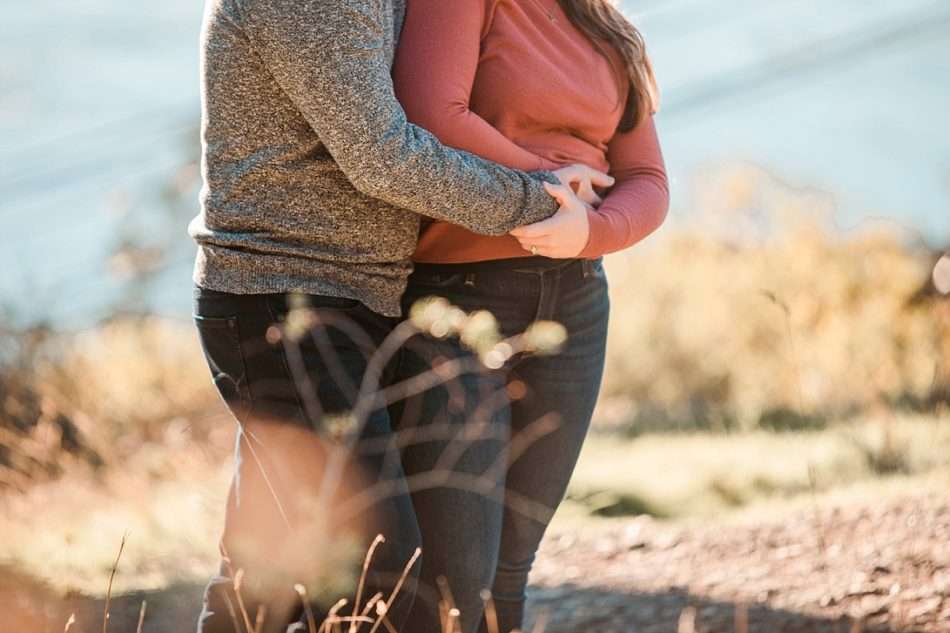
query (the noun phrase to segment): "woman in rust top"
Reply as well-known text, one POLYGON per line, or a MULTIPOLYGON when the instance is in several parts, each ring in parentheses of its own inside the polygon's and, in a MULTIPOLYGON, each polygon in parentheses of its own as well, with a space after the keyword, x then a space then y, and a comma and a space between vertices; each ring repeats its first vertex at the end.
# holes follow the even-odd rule
MULTIPOLYGON (((412 493, 423 539, 422 584, 432 586, 444 576, 461 613, 461 632, 474 633, 482 620, 480 590, 491 588, 501 632, 521 627, 528 573, 551 514, 563 497, 590 422, 603 371, 609 304, 601 256, 632 246, 652 233, 664 220, 668 205, 668 184, 653 118, 656 107, 655 83, 640 33, 606 0, 410 0, 394 69, 395 90, 411 121, 433 132, 443 143, 505 165, 528 171, 581 163, 609 172, 617 182, 601 199, 591 190, 578 192, 593 205, 562 207, 554 217, 501 236, 481 236, 456 225, 435 220, 424 227, 415 256, 416 266, 403 302, 405 310, 421 297, 440 295, 466 310, 490 310, 506 335, 521 332, 537 319, 563 323, 569 338, 556 356, 517 355, 501 369, 462 380, 462 389, 430 389, 417 404, 406 404, 405 424, 463 423, 458 428, 490 428, 484 436, 459 435, 448 441, 413 442, 402 454, 408 477, 444 466, 447 451, 454 474, 498 484, 498 488, 445 484, 412 493), (464 451, 452 444, 467 441, 464 451)), ((405 355, 400 371, 411 376, 443 358, 465 354, 458 342, 424 339, 405 355)), ((416 633, 440 630, 436 601, 423 585, 406 629, 416 633)), ((551 193, 566 202, 563 190, 550 186, 551 193)))

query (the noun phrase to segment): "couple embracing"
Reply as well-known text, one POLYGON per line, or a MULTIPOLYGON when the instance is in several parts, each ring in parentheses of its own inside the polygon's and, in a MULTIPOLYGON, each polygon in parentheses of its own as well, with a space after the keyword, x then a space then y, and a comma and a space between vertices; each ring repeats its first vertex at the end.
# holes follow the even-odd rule
POLYGON ((604 363, 609 304, 601 256, 639 243, 662 223, 668 206, 668 183, 654 124, 657 91, 639 31, 607 0, 207 0, 202 34, 203 164, 202 210, 189 229, 199 246, 194 276, 196 325, 215 383, 239 424, 236 470, 228 500, 221 572, 207 587, 198 632, 305 629, 324 615, 315 596, 351 575, 328 562, 348 548, 365 552, 376 533, 384 535, 350 605, 335 612, 347 630, 366 617, 366 629, 437 633, 444 627, 447 595, 453 607, 451 628, 464 633, 521 629, 528 573, 552 512, 561 502, 591 419, 604 363), (373 354, 419 299, 439 296, 468 312, 489 310, 503 335, 517 334, 541 319, 561 323, 568 335, 558 355, 518 354, 496 368, 458 373, 457 380, 430 384, 397 401, 374 400, 358 425, 328 439, 330 421, 355 409, 368 371, 382 388, 419 377, 441 364, 473 354, 457 338, 413 337, 384 363, 374 366, 373 354), (287 564, 304 575, 323 565, 315 588, 277 581, 287 564), (288 342, 288 325, 303 302, 313 330, 288 342), (354 513, 336 509, 369 491, 380 491, 354 513), (439 473, 446 466, 465 481, 493 483, 461 487, 439 473), (379 593, 375 607, 358 614, 351 606, 379 593), (338 472, 331 466, 342 444, 348 456, 338 472), (531 430, 538 419, 557 422, 541 434, 531 430), (340 484, 312 504, 330 477, 340 484))

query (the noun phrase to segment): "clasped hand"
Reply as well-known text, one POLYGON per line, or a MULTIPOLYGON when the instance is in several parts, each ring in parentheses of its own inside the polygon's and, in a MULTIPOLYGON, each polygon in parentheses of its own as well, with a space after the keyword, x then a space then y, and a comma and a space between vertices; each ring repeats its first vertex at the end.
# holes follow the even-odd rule
POLYGON ((511 233, 519 242, 524 249, 538 255, 551 258, 576 258, 588 244, 590 231, 588 210, 599 205, 602 201, 594 187, 608 187, 614 184, 614 179, 608 175, 584 165, 570 165, 553 172, 561 183, 557 185, 545 183, 545 188, 557 201, 560 206, 557 212, 548 219, 514 229, 511 233))

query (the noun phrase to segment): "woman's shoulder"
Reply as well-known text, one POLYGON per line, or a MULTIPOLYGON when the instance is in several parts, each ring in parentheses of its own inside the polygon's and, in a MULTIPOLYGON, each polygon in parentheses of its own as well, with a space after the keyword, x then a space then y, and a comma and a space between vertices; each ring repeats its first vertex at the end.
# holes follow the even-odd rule
POLYGON ((407 11, 410 19, 422 23, 429 23, 436 22, 443 23, 457 29, 469 29, 477 26, 482 36, 486 35, 494 18, 498 5, 511 0, 406 0, 407 11))

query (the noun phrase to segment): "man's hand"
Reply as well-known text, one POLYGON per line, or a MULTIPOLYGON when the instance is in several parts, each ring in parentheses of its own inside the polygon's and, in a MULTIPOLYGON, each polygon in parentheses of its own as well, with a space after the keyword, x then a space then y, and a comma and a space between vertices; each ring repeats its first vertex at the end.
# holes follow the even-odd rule
POLYGON ((592 206, 598 206, 602 200, 593 187, 611 187, 614 183, 614 178, 602 172, 581 164, 574 164, 552 171, 563 186, 568 187, 585 203, 592 206))
POLYGON ((572 258, 578 256, 586 246, 589 238, 588 205, 583 202, 569 185, 552 185, 545 182, 545 189, 560 203, 560 208, 552 217, 536 223, 514 229, 510 234, 517 238, 523 248, 535 255, 540 255, 551 258, 572 258))

